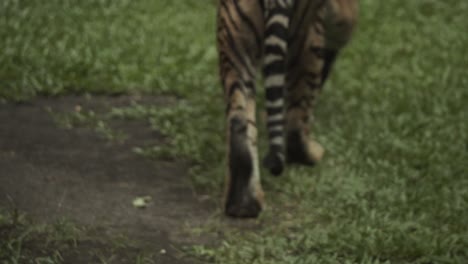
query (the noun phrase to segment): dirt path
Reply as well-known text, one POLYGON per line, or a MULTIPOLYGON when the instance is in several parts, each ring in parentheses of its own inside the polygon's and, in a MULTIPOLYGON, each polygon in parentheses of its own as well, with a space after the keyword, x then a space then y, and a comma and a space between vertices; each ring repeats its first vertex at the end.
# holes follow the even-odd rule
MULTIPOLYGON (((156 258, 156 263, 193 263, 189 260, 177 257, 177 247, 184 243, 197 241, 189 241, 181 231, 186 225, 197 226, 216 210, 216 206, 202 201, 194 193, 188 181, 187 166, 182 162, 152 162, 131 152, 132 147, 144 144, 161 144, 161 136, 151 130, 143 122, 129 121, 119 125, 130 136, 122 143, 112 143, 96 134, 92 129, 87 128, 65 129, 58 126, 46 109, 57 111, 72 111, 76 105, 98 110, 111 106, 123 106, 134 100, 143 100, 126 97, 100 97, 96 98, 74 97, 64 97, 55 99, 41 98, 25 104, 0 104, 0 207, 15 207, 31 215, 40 222, 52 222, 62 218, 67 218, 81 225, 102 227, 103 233, 123 233, 136 240, 144 247, 150 248, 157 252, 164 249, 167 254, 159 254, 156 258), (135 209, 131 202, 136 196, 152 196, 152 202, 147 209, 135 209)), ((144 103, 163 104, 165 99, 149 98, 144 103)), ((84 263, 89 260, 76 261, 84 263)))

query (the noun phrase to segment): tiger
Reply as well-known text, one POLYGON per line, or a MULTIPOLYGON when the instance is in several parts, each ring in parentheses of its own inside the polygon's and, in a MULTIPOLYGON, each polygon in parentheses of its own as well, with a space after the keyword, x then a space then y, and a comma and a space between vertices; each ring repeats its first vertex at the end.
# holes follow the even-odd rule
POLYGON ((227 216, 244 218, 257 217, 264 208, 264 194, 260 179, 260 168, 257 143, 256 80, 258 71, 262 71, 265 90, 266 120, 268 135, 268 152, 262 162, 264 167, 273 175, 280 175, 287 164, 298 164, 312 166, 320 161, 324 154, 324 149, 312 136, 309 127, 312 120, 314 105, 340 51, 349 41, 356 25, 358 13, 358 0, 218 0, 216 37, 219 63, 219 75, 223 89, 226 106, 226 124, 227 162, 223 208, 224 212, 227 216))

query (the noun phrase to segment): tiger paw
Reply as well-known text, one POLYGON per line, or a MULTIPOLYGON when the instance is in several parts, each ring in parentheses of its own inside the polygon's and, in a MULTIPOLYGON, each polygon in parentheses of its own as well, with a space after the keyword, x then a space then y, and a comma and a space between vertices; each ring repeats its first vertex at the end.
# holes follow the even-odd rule
POLYGON ((256 188, 258 189, 254 195, 249 192, 231 192, 228 196, 226 200, 225 207, 225 214, 228 216, 238 218, 254 218, 258 217, 264 206, 263 203, 263 191, 261 191, 261 188, 256 188))
POLYGON ((270 151, 264 159, 263 162, 264 167, 270 171, 270 173, 276 176, 280 175, 283 171, 285 166, 285 163, 284 158, 281 152, 276 152, 270 151))
POLYGON ((309 139, 305 136, 299 131, 289 131, 287 138, 287 162, 293 164, 293 163, 305 165, 309 166, 313 166, 320 161, 323 157, 325 151, 323 147, 315 140, 309 139))
POLYGON ((253 199, 240 203, 234 203, 234 202, 226 204, 225 212, 227 216, 238 218, 257 218, 260 213, 262 209, 262 205, 257 201, 253 199))

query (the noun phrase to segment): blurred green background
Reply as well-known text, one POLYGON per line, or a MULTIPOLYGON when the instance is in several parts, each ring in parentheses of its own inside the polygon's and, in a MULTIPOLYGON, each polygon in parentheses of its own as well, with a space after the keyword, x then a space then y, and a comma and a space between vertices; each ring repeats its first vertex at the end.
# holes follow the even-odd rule
MULTIPOLYGON (((290 168, 282 178, 271 178, 266 172, 262 172, 269 207, 258 221, 267 221, 260 230, 241 232, 233 228, 218 246, 195 246, 193 253, 208 262, 223 263, 468 263, 468 1, 402 0, 386 1, 362 0, 359 25, 352 42, 342 54, 317 106, 314 130, 317 138, 327 148, 326 159, 316 168, 290 168)), ((152 111, 143 107, 115 110, 116 115, 151 119, 155 128, 173 137, 170 155, 196 160, 193 172, 194 184, 212 192, 217 199, 224 169, 219 159, 224 154, 222 91, 217 77, 215 35, 215 3, 207 0, 85 0, 81 1, 63 0, 34 1, 2 0, 0 4, 0 99, 6 101, 32 100, 36 95, 91 94, 175 94, 181 103, 163 111, 152 111)), ((263 100, 260 92, 259 103, 263 100)))

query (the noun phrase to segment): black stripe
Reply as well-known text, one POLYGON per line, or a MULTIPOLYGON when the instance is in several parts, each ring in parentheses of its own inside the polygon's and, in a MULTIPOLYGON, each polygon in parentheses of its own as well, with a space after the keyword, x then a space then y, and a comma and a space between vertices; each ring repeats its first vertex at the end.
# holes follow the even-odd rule
POLYGON ((298 65, 300 60, 301 60, 302 52, 304 48, 306 41, 306 35, 304 34, 302 35, 296 36, 296 38, 295 39, 290 41, 289 46, 289 50, 291 50, 295 51, 295 52, 292 57, 291 54, 288 59, 288 68, 292 68, 292 66, 297 65, 298 65), (295 43, 296 44, 300 47, 293 47, 296 46, 295 43), (300 37, 300 38, 297 37, 301 36, 300 37))
POLYGON ((315 79, 319 78, 319 75, 318 74, 314 72, 309 71, 302 74, 306 77, 305 78, 311 79, 315 79))
POLYGON ((289 12, 291 11, 290 8, 285 8, 280 6, 276 6, 276 7, 270 9, 267 17, 267 21, 271 19, 274 16, 280 15, 285 16, 289 18, 290 14, 289 12))
POLYGON ((265 65, 263 71, 265 76, 273 75, 278 74, 284 74, 285 72, 285 61, 283 60, 277 60, 275 61, 265 65))
POLYGON ((249 68, 243 57, 236 44, 236 42, 233 37, 232 33, 229 28, 225 23, 224 26, 227 34, 226 35, 228 39, 228 44, 235 55, 237 59, 242 65, 242 66, 248 73, 251 78, 253 78, 253 73, 249 71, 249 68))
POLYGON ((318 79, 309 80, 311 79, 306 79, 305 83, 306 83, 307 86, 311 89, 316 89, 321 87, 321 81, 320 79, 316 80, 318 79))
POLYGON ((324 48, 320 46, 310 46, 309 49, 310 52, 314 54, 314 55, 318 57, 316 58, 322 59, 324 56, 324 52, 325 54, 324 48))
MULTIPOLYGON (((290 38, 291 39, 297 38, 299 31, 300 30, 304 28, 303 26, 305 18, 308 14, 309 7, 310 5, 313 1, 308 0, 307 3, 306 7, 302 10, 304 10, 300 17, 299 18, 299 22, 293 31, 291 31, 290 38)), ((297 12, 293 13, 296 14, 297 14, 297 12)), ((295 1, 298 2, 300 1, 295 1)), ((296 7, 297 9, 297 6, 296 7)))
POLYGON ((272 87, 267 87, 266 92, 266 100, 269 101, 274 101, 278 99, 283 98, 284 94, 284 88, 281 86, 270 86, 272 87))
POLYGON ((276 45, 270 45, 270 44, 265 46, 265 54, 271 54, 285 56, 286 54, 286 53, 280 46, 276 45))
POLYGON ((234 82, 233 85, 232 83, 228 89, 228 93, 229 97, 230 98, 236 90, 238 90, 243 93, 244 93, 244 89, 243 91, 242 87, 239 82, 234 82))
POLYGON ((265 12, 265 10, 264 1, 260 0, 261 1, 257 1, 260 5, 260 7, 263 13, 265 12))
MULTIPOLYGON (((228 98, 231 98, 233 94, 236 90, 238 90, 243 94, 245 95, 245 91, 246 92, 242 87, 241 83, 237 82, 234 82, 229 86, 227 90, 228 92, 228 98)), ((250 90, 254 93, 255 93, 255 88, 253 82, 247 82, 244 84, 246 88, 250 90)), ((231 109, 231 104, 229 99, 225 110, 227 115, 231 109)), ((234 109, 236 110, 245 110, 245 107, 244 107, 239 106, 234 109)))
POLYGON ((255 95, 256 94, 256 90, 255 85, 252 81, 245 81, 244 84, 247 89, 253 94, 251 95, 255 95))
POLYGON ((322 71, 322 79, 321 81, 322 85, 324 84, 327 79, 335 60, 338 53, 336 50, 326 49, 325 48, 324 57, 324 65, 322 71))
POLYGON ((239 30, 238 25, 235 23, 229 8, 228 7, 226 3, 226 1, 222 1, 222 5, 231 23, 238 32, 239 30))
POLYGON ((275 138, 278 137, 282 137, 284 136, 284 132, 283 131, 279 131, 275 130, 276 131, 269 131, 268 134, 269 139, 275 138))
POLYGON ((270 127, 282 125, 284 126, 285 120, 284 122, 284 117, 282 120, 272 121, 268 121, 267 119, 267 127, 270 127))
POLYGON ((288 106, 287 107, 287 111, 289 111, 295 108, 302 108, 303 106, 303 102, 308 100, 304 99, 306 98, 302 98, 300 99, 295 101, 289 102, 288 106))
POLYGON ((228 57, 225 53, 221 51, 221 55, 223 59, 221 63, 222 63, 221 66, 225 72, 224 77, 223 75, 222 81, 223 87, 226 87, 225 81, 226 81, 225 77, 229 72, 230 71, 232 70, 238 73, 237 75, 240 75, 240 70, 238 66, 238 65, 235 64, 230 57, 228 57), (231 67, 225 67, 228 69, 224 69, 224 66, 227 65, 231 67))
MULTIPOLYGON (((224 57, 224 61, 228 64, 238 73, 242 72, 239 69, 230 56, 227 56, 229 55, 225 53, 223 48, 221 48, 220 51, 220 56, 222 56, 224 57)), ((232 37, 227 29, 228 29, 226 22, 222 19, 220 22, 226 30, 226 38, 228 38, 228 40, 225 40, 229 43, 227 44, 232 47, 234 39, 232 39, 232 37)), ((226 44, 224 40, 223 38, 223 40, 219 42, 220 46, 225 46, 226 44)), ((237 49, 234 49, 235 54, 234 55, 238 57, 239 55, 239 51, 238 53, 237 49)))
POLYGON ((325 32, 323 25, 324 24, 318 23, 314 23, 314 28, 316 33, 323 36, 325 32))
POLYGON ((239 5, 239 1, 233 1, 236 8, 236 10, 244 23, 247 24, 248 28, 251 30, 254 35, 257 47, 259 47, 258 50, 260 50, 260 48, 262 45, 262 38, 260 33, 256 27, 255 26, 253 22, 249 17, 249 16, 245 14, 242 10, 239 5))
POLYGON ((267 28, 265 32, 265 36, 268 37, 272 35, 273 35, 277 36, 283 40, 287 43, 288 29, 281 24, 277 22, 270 24, 267 28))
POLYGON ((269 116, 279 114, 284 113, 283 107, 270 107, 272 108, 267 107, 267 113, 269 116))
POLYGON ((283 144, 280 144, 270 143, 269 149, 271 152, 278 153, 278 152, 283 153, 283 144))

